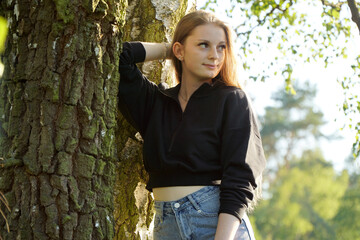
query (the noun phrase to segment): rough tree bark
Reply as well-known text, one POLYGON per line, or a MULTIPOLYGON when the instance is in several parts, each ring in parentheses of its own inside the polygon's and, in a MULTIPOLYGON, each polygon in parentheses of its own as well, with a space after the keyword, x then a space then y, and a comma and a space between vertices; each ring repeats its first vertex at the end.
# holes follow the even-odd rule
MULTIPOLYGON (((117 110, 118 61, 121 43, 121 33, 125 32, 123 40, 158 41, 169 41, 175 24, 195 3, 184 0, 133 0, 127 5, 127 0, 95 0, 91 1, 75 0, 8 0, 0 2, 0 14, 9 20, 9 34, 3 59, 5 71, 0 83, 0 155, 3 159, 0 163, 0 191, 4 192, 12 210, 7 215, 11 231, 7 234, 5 222, 0 217, 0 235, 6 239, 127 239, 150 238, 148 231, 152 217, 151 197, 144 188, 147 176, 142 167, 141 140, 119 114, 117 110), (123 29, 126 6, 127 20, 123 29)), ((162 62, 155 62, 141 66, 150 79, 160 82, 168 81, 168 66, 162 62)))
POLYGON ((360 20, 359 9, 356 4, 355 0, 347 0, 350 10, 351 10, 352 18, 351 18, 352 20, 357 26, 359 30, 359 34, 360 32, 360 20))
POLYGON ((113 202, 113 190, 115 178, 115 161, 116 157, 115 134, 117 107, 118 64, 122 26, 124 21, 126 4, 126 0, 95 0, 91 1, 77 0, 7 0, 0 3, 0 15, 5 16, 9 24, 9 34, 3 59, 5 69, 0 88, 0 155, 3 159, 0 171, 0 191, 4 192, 10 204, 11 212, 6 215, 10 225, 10 233, 7 233, 4 221, 0 217, 0 234, 5 239, 114 239, 113 202))
MULTIPOLYGON (((114 212, 116 228, 115 239, 151 239, 151 224, 153 217, 153 205, 152 198, 145 188, 147 176, 142 163, 142 139, 130 125, 120 116, 118 122, 117 142, 119 158, 120 160, 116 169, 115 202, 115 212, 114 212)), ((123 41, 170 42, 176 24, 181 17, 187 12, 192 11, 195 7, 195 1, 179 0, 129 0, 126 12, 126 22, 124 28, 124 34, 123 41)), ((143 72, 148 78, 156 83, 165 82, 170 86, 174 84, 169 72, 170 62, 155 61, 140 65, 143 72)))

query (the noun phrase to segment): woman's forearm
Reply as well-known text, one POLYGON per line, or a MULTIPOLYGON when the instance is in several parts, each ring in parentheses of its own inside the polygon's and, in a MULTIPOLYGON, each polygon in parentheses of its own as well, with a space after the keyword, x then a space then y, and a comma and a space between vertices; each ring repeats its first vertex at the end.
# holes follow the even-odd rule
POLYGON ((146 53, 145 61, 160 60, 164 59, 168 59, 170 56, 170 54, 171 44, 167 43, 155 43, 145 42, 141 42, 143 45, 145 49, 146 53))
POLYGON ((224 213, 220 213, 219 216, 217 228, 215 238, 215 240, 233 240, 235 236, 237 230, 240 224, 240 223, 239 219, 234 216, 230 214, 224 213))

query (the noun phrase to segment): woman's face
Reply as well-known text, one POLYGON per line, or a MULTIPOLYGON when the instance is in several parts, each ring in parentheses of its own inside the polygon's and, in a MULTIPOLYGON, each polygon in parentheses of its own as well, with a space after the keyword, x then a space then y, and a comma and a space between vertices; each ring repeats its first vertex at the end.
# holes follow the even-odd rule
POLYGON ((209 81, 218 75, 224 63, 226 43, 226 36, 224 30, 220 27, 214 24, 207 24, 205 25, 201 25, 193 29, 190 35, 186 39, 182 46, 181 44, 179 53, 182 64, 182 78, 192 81, 209 81))

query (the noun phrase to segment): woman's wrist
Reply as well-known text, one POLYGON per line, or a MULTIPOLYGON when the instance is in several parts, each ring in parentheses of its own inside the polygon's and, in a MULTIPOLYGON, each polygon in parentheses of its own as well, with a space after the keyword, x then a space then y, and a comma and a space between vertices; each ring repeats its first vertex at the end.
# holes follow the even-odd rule
POLYGON ((145 42, 141 42, 143 45, 145 49, 146 53, 145 61, 162 60, 169 59, 170 57, 171 45, 172 44, 163 42, 164 43, 155 43, 145 42))
POLYGON ((236 232, 240 224, 240 222, 235 216, 225 213, 220 213, 219 216, 217 228, 215 238, 215 240, 230 240, 234 239, 236 232))

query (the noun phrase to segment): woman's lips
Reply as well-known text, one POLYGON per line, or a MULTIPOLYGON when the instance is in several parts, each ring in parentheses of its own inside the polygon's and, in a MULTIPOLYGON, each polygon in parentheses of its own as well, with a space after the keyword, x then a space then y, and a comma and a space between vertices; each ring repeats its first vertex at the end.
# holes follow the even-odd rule
POLYGON ((206 67, 212 69, 216 69, 216 65, 214 64, 202 64, 206 67))

